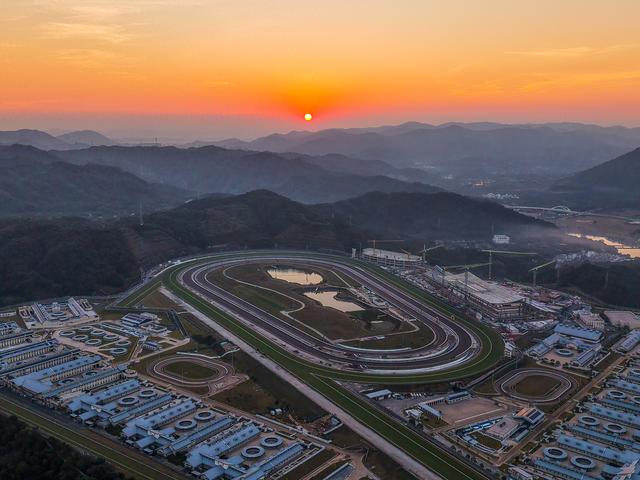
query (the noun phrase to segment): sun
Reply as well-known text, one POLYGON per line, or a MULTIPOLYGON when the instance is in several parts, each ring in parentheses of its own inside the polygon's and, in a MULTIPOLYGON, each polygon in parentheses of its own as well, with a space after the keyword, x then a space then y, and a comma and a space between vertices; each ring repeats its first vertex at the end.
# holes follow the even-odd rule
POLYGON ((307 121, 311 121, 313 117, 311 113, 307 113, 304 115, 304 119, 307 121))

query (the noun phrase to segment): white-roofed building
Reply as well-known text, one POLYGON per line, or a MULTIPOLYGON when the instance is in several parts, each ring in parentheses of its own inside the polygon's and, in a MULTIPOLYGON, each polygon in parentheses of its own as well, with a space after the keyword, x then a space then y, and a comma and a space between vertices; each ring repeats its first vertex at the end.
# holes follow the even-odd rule
POLYGON ((422 257, 408 253, 404 253, 386 250, 369 248, 362 249, 362 258, 366 260, 385 265, 403 267, 416 265, 422 262, 422 257))
POLYGON ((524 297, 518 294, 511 289, 498 284, 494 282, 488 282, 468 272, 456 274, 446 273, 444 277, 445 281, 461 296, 466 296, 471 306, 483 315, 494 321, 507 322, 522 320, 525 318, 525 310, 526 306, 524 297))

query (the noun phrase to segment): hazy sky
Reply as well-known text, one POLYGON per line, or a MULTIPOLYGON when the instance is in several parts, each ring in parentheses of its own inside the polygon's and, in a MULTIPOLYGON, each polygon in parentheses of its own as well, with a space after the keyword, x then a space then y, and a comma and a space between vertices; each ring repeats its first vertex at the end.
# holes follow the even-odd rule
POLYGON ((453 120, 540 121, 575 120, 606 124, 640 125, 640 0, 209 0, 48 1, 2 0, 0 19, 0 129, 29 127, 51 129, 95 128, 119 137, 220 138, 235 135, 245 137, 280 130, 380 124, 416 120, 436 123, 453 120), (302 120, 306 111, 315 115, 312 123, 302 120))

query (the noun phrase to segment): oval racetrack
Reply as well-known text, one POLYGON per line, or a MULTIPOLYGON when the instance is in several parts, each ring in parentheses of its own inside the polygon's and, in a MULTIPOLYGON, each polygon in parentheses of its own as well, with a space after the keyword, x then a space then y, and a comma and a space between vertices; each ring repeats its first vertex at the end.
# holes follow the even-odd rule
POLYGON ((204 263, 198 263, 181 271, 178 276, 179 283, 237 320, 284 346, 289 350, 306 359, 339 369, 349 369, 371 373, 424 373, 452 369, 472 361, 480 353, 481 345, 476 335, 462 324, 450 318, 441 311, 401 289, 384 278, 366 269, 346 262, 338 257, 320 257, 271 253, 258 255, 214 258, 204 263), (315 265, 330 269, 352 278, 391 304, 402 310, 433 331, 434 339, 429 345, 414 349, 384 352, 354 352, 352 348, 334 343, 312 335, 261 309, 221 288, 210 281, 208 275, 211 271, 232 266, 266 261, 288 262, 311 267, 315 265))

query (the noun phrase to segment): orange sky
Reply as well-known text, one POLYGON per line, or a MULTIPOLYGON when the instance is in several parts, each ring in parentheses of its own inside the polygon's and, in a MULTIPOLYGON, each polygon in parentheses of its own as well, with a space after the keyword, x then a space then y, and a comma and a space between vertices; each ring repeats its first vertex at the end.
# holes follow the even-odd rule
POLYGON ((183 124, 182 135, 215 138, 232 134, 249 135, 279 129, 387 123, 412 119, 434 122, 457 120, 537 121, 572 120, 640 125, 640 2, 636 0, 437 0, 321 0, 209 0, 47 1, 3 0, 0 18, 0 128, 100 128, 119 132, 126 127, 132 135, 150 134, 154 122, 183 124), (205 131, 190 130, 196 119, 207 119, 205 131), (305 123, 301 116, 308 111, 315 115, 312 124, 305 123))

